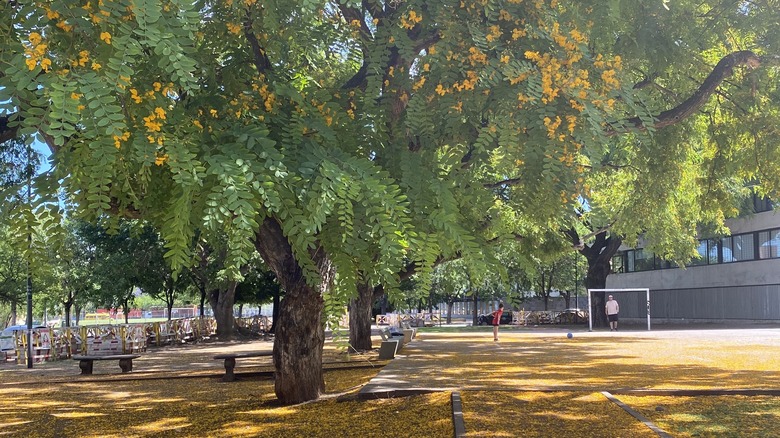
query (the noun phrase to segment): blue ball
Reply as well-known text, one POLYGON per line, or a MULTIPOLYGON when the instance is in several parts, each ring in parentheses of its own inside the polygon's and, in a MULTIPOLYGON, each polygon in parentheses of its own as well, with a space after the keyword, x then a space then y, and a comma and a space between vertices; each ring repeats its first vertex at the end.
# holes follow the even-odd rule
POLYGON ((571 339, 572 337, 573 339, 573 335, 572 333, 568 333, 567 336, 567 338, 571 339))

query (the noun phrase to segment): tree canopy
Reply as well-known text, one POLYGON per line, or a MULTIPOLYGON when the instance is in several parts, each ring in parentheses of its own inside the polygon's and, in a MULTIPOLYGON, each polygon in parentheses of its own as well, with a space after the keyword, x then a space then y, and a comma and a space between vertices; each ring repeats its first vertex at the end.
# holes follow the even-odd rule
POLYGON ((141 217, 157 225, 167 246, 166 258, 176 270, 190 264, 195 233, 227 236, 227 275, 240 278, 240 269, 256 250, 286 291, 274 353, 277 395, 285 403, 317 398, 322 387, 320 312, 343 307, 359 282, 394 290, 411 265, 424 288, 437 261, 462 256, 476 273, 492 263, 482 248, 492 242, 572 229, 582 223, 630 237, 645 232, 672 257, 693 254, 695 229, 700 220, 722 223, 734 198, 750 180, 759 193, 777 193, 777 78, 775 74, 778 2, 667 2, 523 0, 363 0, 320 1, 43 0, 24 2, 3 0, 0 11, 0 141, 28 136, 44 140, 53 153, 54 168, 37 181, 40 196, 62 189, 73 202, 73 214, 92 221, 100 216, 141 217))

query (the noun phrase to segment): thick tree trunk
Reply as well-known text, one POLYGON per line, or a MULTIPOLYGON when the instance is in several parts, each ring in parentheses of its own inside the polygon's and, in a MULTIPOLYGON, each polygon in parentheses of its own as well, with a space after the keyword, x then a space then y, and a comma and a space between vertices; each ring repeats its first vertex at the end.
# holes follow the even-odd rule
POLYGON ((324 329, 321 316, 324 305, 319 289, 312 288, 301 279, 297 288, 285 287, 286 292, 281 304, 279 323, 276 328, 273 356, 275 368, 275 393, 282 404, 294 404, 317 399, 325 389, 322 367, 322 354, 324 342, 324 329))
POLYGON ((273 299, 272 320, 272 325, 269 333, 276 333, 277 322, 279 318, 279 313, 281 305, 281 294, 279 290, 274 293, 273 299))
MULTIPOLYGON (((605 233, 601 233, 596 236, 596 239, 591 246, 586 246, 580 251, 586 258, 588 262, 588 268, 585 283, 586 288, 591 289, 602 289, 606 288, 606 280, 611 270, 611 259, 616 253, 622 242, 621 238, 611 235, 607 238, 605 233)), ((608 326, 605 308, 606 296, 605 292, 593 292, 591 295, 591 306, 590 310, 594 326, 599 327, 604 327, 608 326)))
POLYGON ((447 311, 446 322, 447 324, 451 324, 452 318, 453 305, 454 305, 453 301, 449 300, 447 302, 447 311))
POLYGON ((75 322, 76 326, 78 326, 80 322, 81 308, 80 306, 76 304, 74 309, 75 317, 75 322))
POLYGON ((363 283, 357 284, 357 297, 350 302, 349 313, 349 341, 352 347, 358 351, 367 351, 373 348, 371 337, 371 316, 374 297, 373 289, 370 285, 363 283))
POLYGON ((232 339, 234 328, 234 321, 233 308, 235 297, 235 291, 237 286, 237 282, 231 281, 227 288, 215 290, 211 292, 209 300, 213 311, 216 323, 216 336, 223 341, 232 339))
POLYGON ((18 316, 17 311, 17 304, 16 300, 12 300, 11 302, 10 321, 9 325, 17 325, 17 320, 18 316))
POLYGON ((313 287, 306 282, 301 268, 294 256, 291 246, 284 234, 279 223, 274 218, 266 218, 261 225, 255 240, 256 249, 266 263, 275 273, 285 295, 281 303, 276 329, 273 356, 275 368, 275 394, 282 404, 295 404, 317 399, 325 389, 322 367, 322 354, 324 342, 324 332, 322 313, 324 307, 323 294, 332 287, 335 271, 325 251, 321 248, 311 249, 309 255, 317 268, 320 281, 318 287, 313 287))

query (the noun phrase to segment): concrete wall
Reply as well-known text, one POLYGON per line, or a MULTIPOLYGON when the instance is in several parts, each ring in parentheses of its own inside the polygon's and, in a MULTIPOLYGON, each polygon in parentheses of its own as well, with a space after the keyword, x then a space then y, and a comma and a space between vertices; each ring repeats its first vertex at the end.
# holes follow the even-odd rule
MULTIPOLYGON (((651 318, 675 320, 758 320, 780 321, 780 259, 768 259, 670 269, 614 274, 607 277, 607 288, 651 288, 651 318)), ((733 234, 743 233, 780 227, 780 214, 765 212, 747 218, 730 221, 729 226, 733 234)), ((613 294, 620 304, 622 318, 646 317, 645 293, 613 294)))

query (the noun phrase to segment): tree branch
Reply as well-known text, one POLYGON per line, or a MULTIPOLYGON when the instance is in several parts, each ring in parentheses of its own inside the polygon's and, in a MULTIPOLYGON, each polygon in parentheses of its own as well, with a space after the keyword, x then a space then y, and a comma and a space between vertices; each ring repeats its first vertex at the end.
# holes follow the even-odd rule
POLYGON ((485 183, 484 182, 483 187, 488 188, 498 188, 507 185, 513 185, 517 184, 522 180, 519 178, 510 178, 508 179, 507 179, 492 183, 485 183))
POLYGON ((18 126, 12 128, 8 126, 9 122, 10 116, 0 116, 0 143, 6 142, 16 138, 18 130, 18 126))
MULTIPOLYGON (((725 56, 721 59, 698 89, 686 100, 674 108, 662 112, 655 117, 655 121, 650 128, 659 129, 675 124, 692 115, 702 107, 725 79, 732 75, 735 68, 743 65, 752 68, 758 68, 762 63, 762 59, 751 51, 738 51, 725 56)), ((624 121, 622 125, 628 125, 643 131, 649 129, 638 116, 624 121)), ((624 129, 609 129, 606 134, 612 136, 628 132, 624 129)))
POLYGON ((265 74, 266 71, 271 69, 272 65, 265 51, 259 43, 252 27, 253 22, 248 9, 244 21, 244 33, 250 45, 254 58, 254 63, 256 68, 260 74, 265 74))

